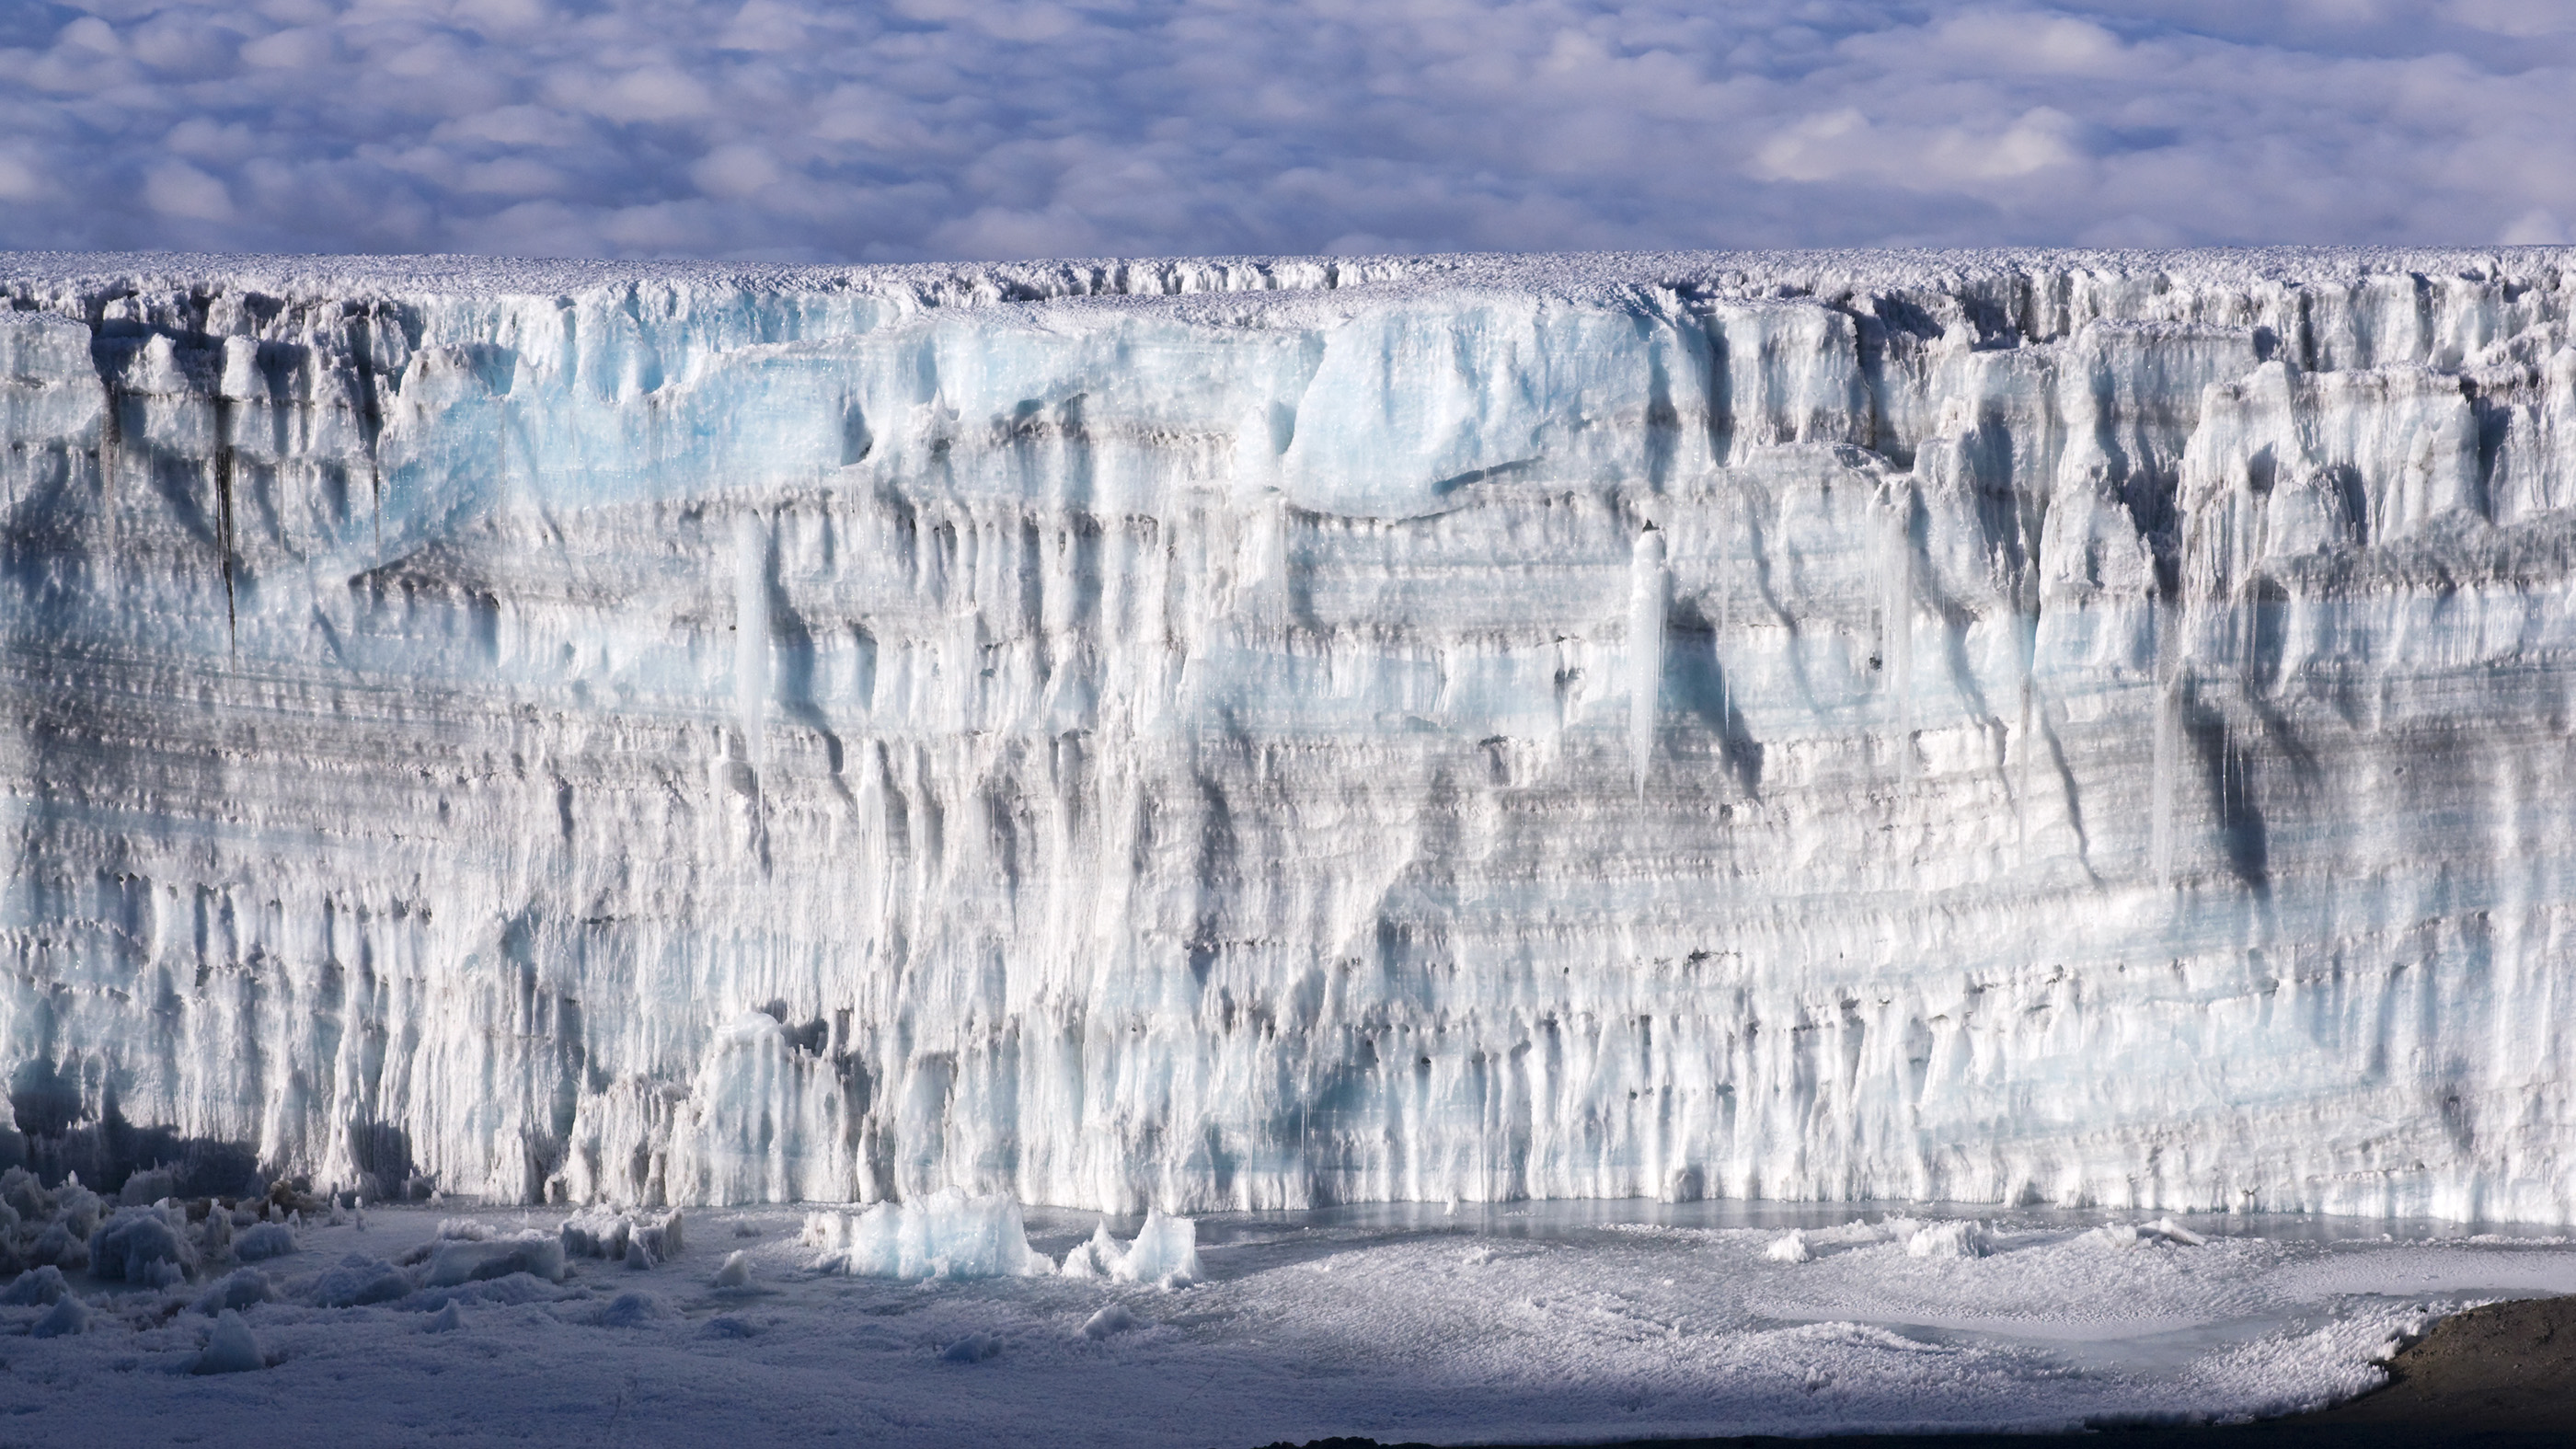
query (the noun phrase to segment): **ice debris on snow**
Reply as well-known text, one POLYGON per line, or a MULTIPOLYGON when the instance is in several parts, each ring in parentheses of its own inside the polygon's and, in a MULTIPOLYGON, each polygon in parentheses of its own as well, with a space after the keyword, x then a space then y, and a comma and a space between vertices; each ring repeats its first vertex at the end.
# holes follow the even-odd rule
POLYGON ((2107 1224, 2084 1235, 2087 1240, 2115 1250, 2160 1245, 2197 1247, 2206 1244, 2204 1236, 2180 1225, 2169 1216, 2144 1224, 2107 1224))
POLYGON ((805 1243, 824 1250, 818 1265, 826 1271, 901 1279, 1014 1277, 1048 1273, 1055 1264, 1029 1247, 1020 1204, 1007 1194, 969 1195, 948 1187, 912 1203, 877 1203, 860 1213, 820 1212, 807 1215, 805 1243))
POLYGON ((1950 1220, 1920 1226, 1906 1238, 1906 1252, 1909 1257, 1940 1259, 1968 1259, 1986 1256, 1991 1241, 1984 1223, 1965 1220, 1950 1220))
POLYGON ((658 1213, 640 1213, 593 1207, 567 1217, 559 1232, 566 1257, 625 1261, 634 1266, 651 1266, 678 1256, 684 1249, 683 1216, 679 1209, 658 1213))
POLYGON ((1062 1276, 1073 1278, 1103 1278, 1119 1282, 1155 1283, 1168 1288, 1185 1286, 1205 1276, 1196 1252, 1196 1221, 1152 1209, 1132 1242, 1122 1247, 1112 1235, 1105 1219, 1097 1223, 1092 1236, 1069 1251, 1058 1270, 1062 1276))
POLYGON ((1787 1264, 1798 1264, 1810 1261, 1814 1256, 1808 1245, 1806 1234, 1801 1230, 1791 1230, 1766 1246, 1763 1257, 1768 1261, 1787 1264))

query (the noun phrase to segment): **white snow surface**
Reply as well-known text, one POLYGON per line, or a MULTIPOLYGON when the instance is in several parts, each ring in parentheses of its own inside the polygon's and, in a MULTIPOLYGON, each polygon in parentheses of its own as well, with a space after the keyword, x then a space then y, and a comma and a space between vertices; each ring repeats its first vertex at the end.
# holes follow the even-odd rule
MULTIPOLYGON (((2152 1224, 2133 1215, 1860 1210, 1763 1204, 1630 1202, 1437 1209, 1400 1206, 1162 1221, 1193 1226, 1206 1277, 1192 1287, 1047 1275, 906 1281, 833 1272, 800 1237, 795 1209, 749 1207, 702 1216, 743 1271, 710 1285, 711 1249, 644 1270, 579 1258, 558 1282, 526 1274, 428 1287, 447 1248, 548 1238, 562 1215, 487 1209, 480 1237, 461 1237, 430 1208, 376 1209, 369 1226, 303 1227, 296 1251, 203 1285, 135 1289, 71 1273, 68 1296, 0 1295, 0 1409, 29 1441, 144 1442, 181 1423, 215 1441, 294 1435, 361 1447, 448 1436, 478 1442, 560 1442, 568 1426, 632 1444, 805 1442, 839 1434, 893 1447, 1022 1440, 1041 1421, 1051 1442, 1127 1446, 1245 1445, 1346 1434, 1447 1443, 1556 1442, 1675 1435, 2078 1426, 2228 1420, 2315 1407, 2377 1386, 2380 1358, 2439 1313, 2498 1297, 2576 1290, 2576 1253, 2563 1238, 2479 1236, 2402 1223, 2395 1237, 2308 1220, 2216 1216, 2152 1224), (1914 1255, 1908 1244, 1959 1229, 1980 1238, 1984 1256, 1914 1255), (390 1294, 349 1307, 339 1288, 352 1266, 395 1280, 390 1294), (1811 1257, 1781 1262, 1766 1252, 1794 1224, 1811 1257)), ((1088 1214, 1032 1210, 1034 1252, 1070 1256, 1096 1227, 1088 1214)))
MULTIPOLYGON (((1925 1200, 2576 1221, 2576 1014, 2563 1009, 2576 883, 2576 608, 2576 252, 1899 253, 1072 263, 834 271, 478 261, 21 255, 0 260, 0 1061, 29 1158, 70 1165, 114 1120, 326 1185, 615 1204, 924 1200, 941 1189, 1122 1213, 1625 1196, 1925 1200)), ((1919 1272, 1987 1272, 1940 1241, 1919 1272)))

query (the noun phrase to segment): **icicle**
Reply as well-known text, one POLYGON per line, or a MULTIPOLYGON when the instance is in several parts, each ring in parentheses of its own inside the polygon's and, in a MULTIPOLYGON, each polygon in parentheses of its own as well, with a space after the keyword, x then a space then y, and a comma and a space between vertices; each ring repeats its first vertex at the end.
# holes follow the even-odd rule
POLYGON ((739 726, 746 758, 756 770, 765 765, 765 724, 770 692, 770 652, 772 625, 769 609, 768 578, 769 532, 757 514, 747 511, 737 517, 735 530, 736 640, 735 687, 739 726))
POLYGON ((1632 557, 1632 584, 1629 624, 1630 752, 1635 789, 1642 799, 1651 758, 1663 669, 1663 645, 1668 593, 1663 535, 1650 525, 1636 540, 1632 557))

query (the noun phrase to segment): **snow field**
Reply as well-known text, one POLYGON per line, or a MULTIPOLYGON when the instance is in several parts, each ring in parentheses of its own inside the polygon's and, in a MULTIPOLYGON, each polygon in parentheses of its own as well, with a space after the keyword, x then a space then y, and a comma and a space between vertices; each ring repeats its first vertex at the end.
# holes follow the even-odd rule
MULTIPOLYGON (((1209 1446, 1353 1434, 1447 1442, 2201 1421, 2298 1410, 2359 1393, 2379 1381, 2374 1362, 2434 1313, 2505 1295, 2576 1290, 2576 1248, 2557 1238, 2331 1236, 2332 1225, 2275 1220, 2165 1220, 1628 1203, 1161 1219, 1132 1246, 1089 1215, 1026 1210, 1023 1251, 1057 1271, 911 1279, 850 1274, 788 1208, 694 1213, 689 1231, 721 1243, 644 1267, 578 1254, 437 1288, 425 1282, 446 1253, 564 1238, 562 1214, 391 1207, 295 1230, 295 1250, 177 1287, 134 1286, 39 1266, 0 1288, 0 1407, 17 1433, 133 1437, 182 1418, 215 1438, 295 1432, 362 1447, 448 1433, 493 1442, 555 1442, 608 1427, 625 1443, 855 1441, 902 1446, 968 1445, 1023 1433, 1038 1415, 1065 1444, 1209 1446), (1102 1245, 1127 1259, 1185 1235, 1200 1281, 1066 1274, 1102 1245), (1805 1262, 1774 1258, 1785 1231, 1804 1245, 1805 1262), (389 1296, 351 1295, 346 1285, 373 1275, 389 1296)), ((989 1245, 999 1208, 950 1203, 920 1229, 933 1242, 989 1245)))

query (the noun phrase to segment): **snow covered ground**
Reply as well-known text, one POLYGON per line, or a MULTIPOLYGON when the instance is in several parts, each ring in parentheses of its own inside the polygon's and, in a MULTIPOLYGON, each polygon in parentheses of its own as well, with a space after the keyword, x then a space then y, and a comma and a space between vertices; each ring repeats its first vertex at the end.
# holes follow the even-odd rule
POLYGON ((2497 1297, 2576 1291, 2576 1246, 2565 1240, 2295 1219, 1873 1210, 1764 1204, 1624 1202, 1490 1207, 1393 1206, 1199 1219, 1199 1283, 1174 1288, 1052 1270, 1094 1240, 1099 1220, 1081 1213, 1031 1213, 1028 1246, 1051 1261, 1026 1276, 908 1281, 825 1270, 802 1208, 711 1209, 687 1216, 682 1251, 650 1267, 576 1256, 557 1265, 530 1244, 561 1244, 562 1213, 409 1207, 291 1230, 294 1248, 235 1277, 219 1258, 167 1289, 69 1277, 90 1309, 86 1331, 65 1333, 59 1304, 0 1305, 0 1408, 13 1441, 246 1442, 249 1434, 357 1446, 452 1437, 480 1442, 980 1444, 998 1442, 1226 1446, 1343 1434, 1462 1443, 1940 1427, 2046 1428, 2139 1419, 2233 1418, 2312 1407, 2374 1386, 2373 1359, 2433 1312, 2497 1297), (431 1288, 516 1251, 536 1270, 431 1288), (230 1359, 259 1369, 199 1374, 230 1359))

